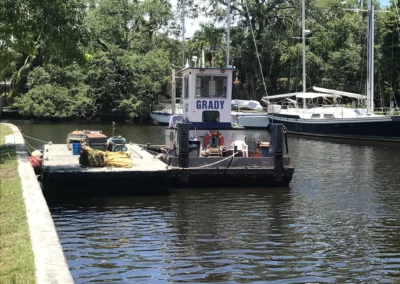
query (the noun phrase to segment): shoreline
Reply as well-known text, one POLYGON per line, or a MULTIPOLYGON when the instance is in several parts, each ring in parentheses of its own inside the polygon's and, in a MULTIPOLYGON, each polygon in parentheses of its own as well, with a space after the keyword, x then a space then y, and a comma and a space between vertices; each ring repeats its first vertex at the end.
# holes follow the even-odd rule
POLYGON ((61 122, 110 122, 114 121, 118 123, 137 124, 149 123, 149 125, 153 121, 150 116, 150 112, 145 116, 141 118, 139 117, 132 119, 125 115, 115 114, 111 113, 109 114, 105 113, 96 115, 91 117, 64 117, 66 118, 60 117, 40 117, 24 116, 19 113, 17 109, 12 109, 8 107, 3 107, 2 113, 0 117, 1 120, 27 120, 38 121, 61 122))
POLYGON ((51 215, 39 183, 28 158, 28 154, 22 134, 15 125, 8 123, 1 123, 11 128, 14 133, 16 151, 16 155, 18 160, 18 172, 22 187, 22 192, 25 204, 28 225, 34 257, 36 283, 56 283, 69 284, 74 282, 71 274, 51 215))

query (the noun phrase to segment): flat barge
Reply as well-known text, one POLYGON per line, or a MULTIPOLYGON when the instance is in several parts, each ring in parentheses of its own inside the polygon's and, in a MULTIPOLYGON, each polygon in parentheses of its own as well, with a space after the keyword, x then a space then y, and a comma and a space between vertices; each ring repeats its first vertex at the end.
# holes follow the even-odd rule
POLYGON ((101 192, 120 193, 163 191, 168 190, 170 182, 170 174, 165 164, 137 145, 126 145, 131 154, 132 164, 131 168, 115 167, 85 167, 79 164, 79 155, 73 155, 66 144, 45 144, 44 151, 41 177, 43 185, 43 192, 49 194, 63 192, 93 192, 97 191, 101 192))
MULTIPOLYGON (((41 176, 44 194, 59 194, 64 192, 73 193, 85 193, 100 192, 121 194, 138 193, 167 192, 169 188, 182 187, 207 187, 288 186, 291 180, 294 171, 289 158, 283 155, 283 140, 279 134, 281 129, 278 125, 272 133, 271 140, 271 149, 266 157, 236 157, 235 153, 227 157, 212 156, 206 157, 191 157, 181 150, 179 156, 171 156, 155 153, 150 146, 131 144, 126 145, 127 149, 131 154, 132 166, 128 168, 112 167, 86 167, 79 164, 79 155, 73 155, 66 144, 45 144, 41 176)), ((238 149, 237 154, 244 155, 238 149)))
MULTIPOLYGON (((281 130, 278 124, 271 133, 271 149, 266 157, 238 157, 234 154, 227 157, 190 157, 181 151, 181 155, 175 157, 154 153, 151 146, 146 146, 134 144, 126 144, 127 149, 131 154, 132 166, 128 168, 112 167, 86 167, 79 164, 79 156, 71 153, 66 144, 45 144, 41 176, 44 194, 57 194, 65 192, 72 193, 84 193, 101 192, 122 194, 127 193, 146 193, 167 191, 172 187, 227 187, 240 186, 244 187, 251 186, 289 186, 294 170, 289 158, 283 155, 283 142, 282 135, 277 135, 281 130)), ((236 152, 241 155, 241 151, 236 152)))
MULTIPOLYGON (((85 163, 79 160, 77 155, 85 156, 79 151, 73 155, 65 145, 46 145, 44 149, 44 159, 42 167, 42 179, 45 192, 60 191, 64 187, 68 192, 101 191, 124 193, 142 191, 150 193, 155 190, 166 191, 171 187, 208 187, 289 186, 294 170, 289 157, 284 155, 285 130, 282 124, 270 124, 271 138, 269 143, 263 144, 260 140, 259 147, 251 151, 248 146, 247 132, 243 126, 231 124, 232 79, 235 68, 203 68, 189 67, 180 71, 182 78, 183 114, 172 115, 169 126, 165 128, 165 145, 161 146, 126 144, 126 150, 131 153, 132 165, 127 168, 111 167, 84 167, 85 163)), ((99 139, 99 137, 89 137, 86 133, 86 145, 96 145, 110 151, 110 147, 104 147, 104 140, 93 143, 92 139, 99 139)))

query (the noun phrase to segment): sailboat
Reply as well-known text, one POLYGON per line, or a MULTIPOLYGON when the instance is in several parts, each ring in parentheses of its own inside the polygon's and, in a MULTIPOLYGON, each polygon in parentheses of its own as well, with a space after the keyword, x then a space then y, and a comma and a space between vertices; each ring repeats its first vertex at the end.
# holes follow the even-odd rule
MULTIPOLYGON (((172 103, 169 101, 164 103, 160 103, 158 104, 162 107, 160 109, 152 111, 150 114, 150 116, 154 122, 155 122, 161 125, 168 125, 173 114, 172 113, 172 103)), ((180 98, 175 98, 175 110, 178 114, 182 114, 183 112, 182 107, 180 103, 180 98)))
POLYGON ((303 92, 278 95, 264 97, 261 99, 269 105, 267 109, 270 123, 283 123, 289 133, 314 136, 366 140, 389 141, 400 142, 400 116, 396 115, 380 115, 374 114, 373 92, 374 88, 374 6, 371 0, 368 3, 368 60, 367 69, 368 73, 367 84, 367 96, 363 95, 316 87, 312 88, 317 92, 306 92, 305 43, 306 32, 305 27, 305 0, 302 0, 302 41, 303 63, 303 92), (354 100, 351 108, 341 104, 343 97, 366 102, 366 110, 360 107, 356 108, 354 100), (275 104, 270 101, 277 100, 281 100, 282 104, 275 104))

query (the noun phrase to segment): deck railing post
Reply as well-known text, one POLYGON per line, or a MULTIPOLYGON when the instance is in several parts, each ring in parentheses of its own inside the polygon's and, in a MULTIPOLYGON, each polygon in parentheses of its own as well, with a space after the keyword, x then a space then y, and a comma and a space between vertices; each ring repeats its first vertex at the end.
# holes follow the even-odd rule
POLYGON ((269 156, 275 157, 274 158, 274 172, 275 180, 278 181, 282 181, 283 171, 284 170, 283 165, 283 125, 281 124, 272 124, 270 125, 271 129, 271 136, 270 145, 269 156))
POLYGON ((178 123, 178 135, 177 140, 178 138, 179 167, 184 168, 190 167, 189 166, 189 132, 191 124, 189 123, 178 123))
POLYGON ((112 137, 114 137, 115 125, 116 125, 114 121, 112 123, 112 137))

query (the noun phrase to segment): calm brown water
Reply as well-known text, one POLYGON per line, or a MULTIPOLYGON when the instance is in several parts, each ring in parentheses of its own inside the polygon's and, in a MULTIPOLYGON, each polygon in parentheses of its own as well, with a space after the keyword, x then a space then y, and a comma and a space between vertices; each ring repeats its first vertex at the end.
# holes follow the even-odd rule
MULTIPOLYGON (((71 196, 62 199, 48 201, 69 266, 76 283, 180 283, 382 283, 400 283, 400 145, 373 143, 359 143, 337 140, 329 140, 289 137, 289 153, 295 168, 295 174, 289 188, 260 188, 175 190, 164 196, 131 196, 97 197, 71 196)), ((21 127, 24 134, 55 143, 64 143, 67 133, 75 129, 92 128, 102 129, 107 135, 111 133, 111 125, 57 124, 20 122, 13 122, 21 127)), ((162 143, 163 127, 147 126, 117 125, 116 133, 125 136, 128 141, 162 143)), ((266 138, 267 134, 263 131, 249 131, 248 137, 266 138)), ((37 148, 41 144, 30 141, 37 148)))

